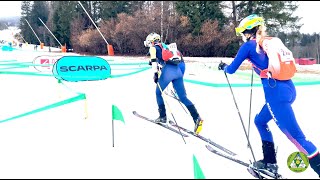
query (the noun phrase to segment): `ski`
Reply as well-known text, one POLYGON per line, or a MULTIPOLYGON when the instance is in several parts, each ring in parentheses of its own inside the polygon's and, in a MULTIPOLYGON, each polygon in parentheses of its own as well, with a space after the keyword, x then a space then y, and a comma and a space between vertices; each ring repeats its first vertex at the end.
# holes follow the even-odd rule
MULTIPOLYGON (((218 151, 213 148, 209 145, 205 145, 208 150, 213 153, 220 156, 230 160, 246 167, 248 172, 255 177, 260 179, 259 176, 258 170, 253 167, 251 163, 247 163, 234 157, 228 155, 218 151)), ((262 179, 286 179, 279 174, 275 174, 268 171, 261 171, 261 170, 259 171, 262 179)))
POLYGON ((188 137, 188 135, 181 132, 180 132, 174 128, 169 126, 166 124, 159 123, 155 123, 153 119, 148 118, 139 114, 135 111, 133 111, 133 114, 138 117, 140 118, 148 121, 158 125, 172 131, 180 135, 181 133, 183 136, 184 137, 188 137))
POLYGON ((208 143, 225 152, 233 156, 234 156, 237 154, 235 153, 230 150, 229 150, 226 148, 214 142, 210 139, 205 137, 198 134, 198 135, 192 131, 189 130, 178 125, 174 122, 170 120, 169 119, 169 124, 170 124, 175 127, 180 129, 187 133, 192 135, 208 143))

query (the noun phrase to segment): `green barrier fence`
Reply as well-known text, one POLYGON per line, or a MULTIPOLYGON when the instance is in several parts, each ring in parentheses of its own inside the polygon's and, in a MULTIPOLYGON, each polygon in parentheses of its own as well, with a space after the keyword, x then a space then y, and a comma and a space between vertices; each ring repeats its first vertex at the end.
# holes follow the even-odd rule
POLYGON ((29 115, 37 113, 42 111, 49 110, 49 109, 61 106, 67 104, 84 99, 86 99, 86 98, 85 94, 80 94, 74 97, 63 100, 46 106, 30 111, 19 115, 15 116, 2 120, 0 120, 0 124, 1 123, 13 120, 19 118, 29 115))

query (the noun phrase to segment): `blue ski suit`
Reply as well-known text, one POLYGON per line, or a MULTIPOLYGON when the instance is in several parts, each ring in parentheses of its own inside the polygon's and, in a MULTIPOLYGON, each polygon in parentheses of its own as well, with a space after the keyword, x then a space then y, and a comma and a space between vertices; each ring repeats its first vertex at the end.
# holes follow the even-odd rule
MULTIPOLYGON (((155 45, 156 51, 156 57, 157 61, 162 67, 161 73, 158 82, 160 86, 162 91, 168 86, 170 82, 172 82, 174 89, 175 89, 180 100, 185 106, 193 105, 193 104, 187 97, 185 88, 183 80, 183 78, 185 71, 185 65, 184 61, 183 61, 177 65, 169 64, 164 62, 162 58, 162 48, 157 45, 155 45)), ((157 86, 156 91, 156 98, 158 106, 164 105, 164 101, 160 91, 159 86, 157 86)))
MULTIPOLYGON (((267 124, 272 118, 280 129, 287 137, 299 150, 307 155, 309 159, 315 156, 319 153, 316 147, 313 143, 306 139, 304 134, 300 128, 291 105, 295 101, 296 97, 296 90, 292 80, 278 80, 265 78, 261 78, 261 84, 262 82, 266 102, 259 113, 255 117, 254 121, 257 128, 260 134, 262 140, 266 141, 273 142, 273 137, 271 132, 267 124)), ((260 74, 260 69, 266 69, 268 67, 268 63, 269 59, 265 53, 257 53, 256 48, 257 44, 255 40, 249 40, 242 45, 239 50, 233 62, 224 69, 225 73, 233 74, 238 69, 241 64, 245 59, 249 59, 253 65, 259 68, 259 69, 254 67, 254 71, 258 74, 260 74)))

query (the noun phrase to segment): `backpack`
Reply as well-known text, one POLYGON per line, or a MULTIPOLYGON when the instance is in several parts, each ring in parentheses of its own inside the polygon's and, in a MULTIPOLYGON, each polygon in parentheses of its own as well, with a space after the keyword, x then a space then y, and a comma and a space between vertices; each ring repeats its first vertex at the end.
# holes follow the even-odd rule
POLYGON ((260 40, 259 44, 267 55, 269 59, 268 68, 263 70, 261 70, 260 76, 263 77, 267 76, 269 78, 268 73, 270 73, 271 77, 278 80, 288 80, 292 78, 297 71, 295 63, 295 60, 292 53, 283 43, 280 38, 274 37, 265 37, 261 40, 260 40))
POLYGON ((177 49, 177 47, 176 43, 172 43, 168 45, 167 45, 163 43, 159 43, 158 45, 162 50, 162 58, 166 63, 171 64, 179 64, 182 60, 182 56, 181 52, 177 49))

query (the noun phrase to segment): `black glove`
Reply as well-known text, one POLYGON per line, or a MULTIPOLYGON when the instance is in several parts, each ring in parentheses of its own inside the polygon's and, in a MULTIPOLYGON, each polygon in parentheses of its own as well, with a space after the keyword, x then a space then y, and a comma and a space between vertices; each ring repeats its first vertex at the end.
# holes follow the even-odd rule
POLYGON ((154 82, 157 83, 158 81, 158 72, 155 72, 153 78, 154 82))
POLYGON ((218 66, 218 70, 223 70, 223 72, 228 65, 225 63, 221 61, 218 66))
POLYGON ((156 59, 150 59, 148 64, 151 66, 152 66, 152 62, 156 62, 156 59))

